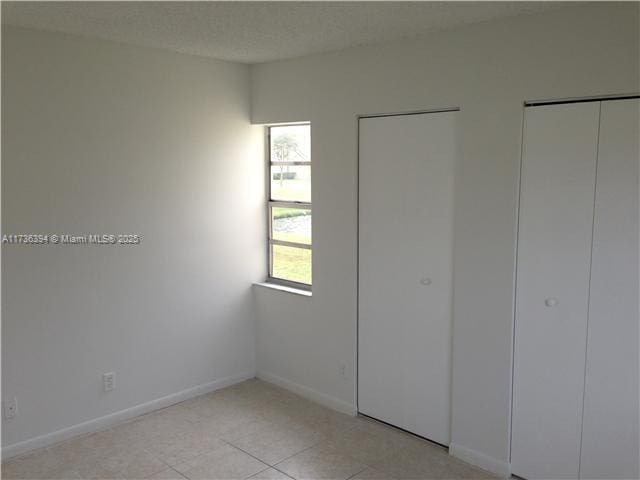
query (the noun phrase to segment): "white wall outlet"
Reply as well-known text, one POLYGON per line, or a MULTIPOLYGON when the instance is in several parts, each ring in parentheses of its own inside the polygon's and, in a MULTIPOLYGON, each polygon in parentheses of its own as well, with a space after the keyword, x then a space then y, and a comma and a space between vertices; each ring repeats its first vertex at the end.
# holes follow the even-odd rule
POLYGON ((17 398, 15 397, 4 401, 3 406, 4 418, 9 419, 13 418, 18 414, 17 403, 17 398))
POLYGON ((347 367, 345 363, 340 361, 339 366, 340 375, 343 379, 347 379, 348 378, 347 371, 347 367))
POLYGON ((115 389, 115 373, 113 372, 108 372, 103 374, 103 389, 106 393, 107 392, 115 389))

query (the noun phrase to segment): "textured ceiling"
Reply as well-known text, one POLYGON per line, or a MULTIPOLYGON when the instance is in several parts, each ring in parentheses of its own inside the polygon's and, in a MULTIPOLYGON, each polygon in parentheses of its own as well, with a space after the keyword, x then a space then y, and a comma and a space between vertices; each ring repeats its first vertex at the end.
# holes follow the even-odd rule
POLYGON ((63 32, 106 39, 141 46, 146 46, 246 63, 257 63, 407 38, 435 31, 491 19, 558 8, 558 4, 553 2, 184 2, 8 2, 2 1, 2 23, 7 24, 63 32))

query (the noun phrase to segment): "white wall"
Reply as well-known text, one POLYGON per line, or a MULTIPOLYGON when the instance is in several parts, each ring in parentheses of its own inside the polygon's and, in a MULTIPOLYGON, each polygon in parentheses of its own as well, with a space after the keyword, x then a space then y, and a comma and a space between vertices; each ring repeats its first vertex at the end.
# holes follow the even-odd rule
POLYGON ((455 453, 503 474, 508 470, 513 326, 514 258, 523 100, 639 92, 638 4, 608 4, 577 5, 565 10, 488 22, 436 34, 420 40, 354 49, 255 66, 252 70, 252 121, 256 123, 307 120, 312 122, 314 283, 312 298, 258 288, 254 291, 258 313, 257 370, 313 390, 347 405, 355 402, 357 178, 356 172, 357 130, 356 114, 461 106, 462 155, 457 166, 454 257, 454 316, 452 438, 455 453), (341 379, 338 363, 342 361, 348 364, 349 379, 341 379))
POLYGON ((19 416, 3 422, 3 447, 203 384, 254 374, 255 338, 250 284, 264 278, 264 198, 261 129, 249 124, 249 71, 248 66, 64 35, 2 27, 2 233, 129 233, 143 235, 141 246, 2 246, 2 398, 18 397, 19 416), (101 373, 115 370, 117 389, 103 394, 101 373))

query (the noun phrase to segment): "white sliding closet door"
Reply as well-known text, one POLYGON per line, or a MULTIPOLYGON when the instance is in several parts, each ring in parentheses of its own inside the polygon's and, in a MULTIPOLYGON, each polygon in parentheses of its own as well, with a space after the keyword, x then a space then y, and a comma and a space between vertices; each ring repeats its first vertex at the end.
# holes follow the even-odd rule
POLYGON ((450 387, 453 215, 453 185, 456 150, 456 111, 360 119, 359 158, 359 255, 358 406, 360 412, 446 445, 450 442, 450 387))
POLYGON ((511 463, 514 474, 527 478, 578 478, 587 328, 587 316, 599 115, 600 103, 592 102, 526 108, 521 183, 521 195, 517 263, 516 312, 514 359, 514 390, 511 463))
POLYGON ((640 100, 602 101, 599 142, 590 297, 584 414, 580 477, 585 478, 639 478, 638 405, 638 333, 639 324, 638 297, 638 217, 639 131, 640 100))

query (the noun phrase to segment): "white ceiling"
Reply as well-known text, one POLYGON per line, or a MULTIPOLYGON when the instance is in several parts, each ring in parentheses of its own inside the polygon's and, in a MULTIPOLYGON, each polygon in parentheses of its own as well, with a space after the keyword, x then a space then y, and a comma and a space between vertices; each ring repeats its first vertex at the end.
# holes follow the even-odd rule
POLYGON ((536 12, 557 8, 560 4, 553 2, 284 2, 92 2, 8 2, 2 1, 2 23, 101 38, 136 45, 154 47, 245 63, 256 63, 277 60, 412 37, 435 31, 496 18, 536 12))

